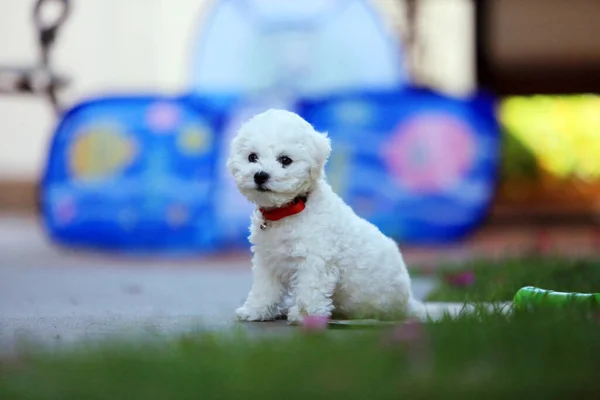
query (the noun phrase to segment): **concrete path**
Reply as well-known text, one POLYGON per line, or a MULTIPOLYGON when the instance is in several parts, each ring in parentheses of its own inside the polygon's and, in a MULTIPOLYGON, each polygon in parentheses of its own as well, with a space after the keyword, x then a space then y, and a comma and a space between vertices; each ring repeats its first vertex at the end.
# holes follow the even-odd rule
MULTIPOLYGON (((295 328, 286 326, 285 322, 244 324, 236 323, 233 318, 235 308, 242 303, 250 287, 251 281, 248 258, 189 260, 141 260, 102 257, 86 254, 67 254, 48 244, 43 234, 34 221, 15 218, 0 217, 0 351, 12 349, 22 339, 59 344, 86 339, 102 339, 118 335, 137 334, 141 331, 162 334, 189 332, 199 329, 228 329, 236 325, 253 333, 264 334, 283 332, 295 328)), ((414 290, 417 297, 422 298, 436 285, 432 280, 415 279, 414 290)), ((431 311, 440 315, 445 308, 455 313, 460 306, 432 305, 431 311)))
MULTIPOLYGON (((21 337, 45 341, 70 341, 80 338, 94 338, 143 330, 156 333, 168 333, 185 332, 196 329, 225 329, 234 326, 233 312, 243 301, 251 284, 251 277, 247 268, 234 268, 230 265, 208 265, 196 270, 160 267, 144 270, 115 265, 105 268, 44 268, 43 262, 38 266, 31 266, 8 269, 4 267, 0 272, 0 345, 11 346, 21 337)), ((280 324, 243 324, 244 329, 259 331, 280 328, 280 324)), ((432 286, 430 281, 416 280, 415 291, 422 298, 432 286)))

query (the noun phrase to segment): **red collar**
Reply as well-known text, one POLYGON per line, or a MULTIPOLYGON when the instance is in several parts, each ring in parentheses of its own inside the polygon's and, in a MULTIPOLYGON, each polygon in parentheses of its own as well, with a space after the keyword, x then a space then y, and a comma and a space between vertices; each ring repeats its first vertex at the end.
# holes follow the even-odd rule
POLYGON ((305 209, 306 197, 297 197, 290 203, 279 208, 268 209, 262 208, 259 209, 262 214, 264 219, 270 221, 276 221, 292 215, 298 214, 305 209))

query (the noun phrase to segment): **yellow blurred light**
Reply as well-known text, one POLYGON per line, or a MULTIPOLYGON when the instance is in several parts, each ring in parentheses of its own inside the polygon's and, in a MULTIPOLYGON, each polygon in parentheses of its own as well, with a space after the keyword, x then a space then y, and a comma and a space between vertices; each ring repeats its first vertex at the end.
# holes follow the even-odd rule
POLYGON ((574 95, 572 96, 547 96, 513 97, 505 100, 500 106, 499 118, 507 134, 515 137, 525 149, 533 154, 541 168, 561 178, 578 177, 585 179, 600 179, 600 96, 592 95, 574 95))

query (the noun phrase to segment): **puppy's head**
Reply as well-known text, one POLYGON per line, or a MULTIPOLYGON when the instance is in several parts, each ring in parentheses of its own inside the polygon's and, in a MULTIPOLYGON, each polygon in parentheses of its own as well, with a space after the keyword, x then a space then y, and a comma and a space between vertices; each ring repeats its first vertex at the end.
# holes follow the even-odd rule
POLYGON ((309 193, 318 181, 322 179, 324 166, 331 150, 329 139, 323 134, 316 132, 310 124, 296 114, 288 111, 272 109, 255 116, 242 125, 237 135, 231 143, 231 151, 227 163, 227 167, 234 178, 240 192, 250 201, 262 207, 278 207, 290 202, 297 196, 309 193))

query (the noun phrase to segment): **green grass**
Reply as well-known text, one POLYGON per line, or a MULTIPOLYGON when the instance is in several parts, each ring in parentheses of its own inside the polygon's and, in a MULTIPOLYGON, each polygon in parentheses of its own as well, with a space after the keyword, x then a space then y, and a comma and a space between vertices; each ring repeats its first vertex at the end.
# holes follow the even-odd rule
POLYGON ((531 258, 527 259, 506 260, 495 262, 479 261, 442 271, 440 275, 442 283, 440 287, 429 295, 428 300, 433 301, 457 301, 461 302, 484 301, 511 301, 519 288, 530 285, 557 291, 591 293, 600 292, 600 260, 571 260, 551 258, 531 258), (462 271, 473 271, 475 278, 474 284, 464 287, 457 287, 445 281, 444 275, 462 271))
MULTIPOLYGON (((477 312, 426 324, 373 330, 334 330, 309 334, 299 329, 284 337, 252 338, 238 332, 215 334, 198 333, 175 339, 160 339, 142 343, 116 343, 51 352, 31 349, 11 358, 0 358, 0 400, 88 400, 278 399, 292 400, 299 399, 480 399, 503 398, 509 399, 600 398, 600 316, 585 310, 563 308, 507 315, 481 310, 477 312)), ((553 289, 591 291, 598 287, 599 263, 589 261, 565 262, 533 259, 492 264, 474 263, 463 267, 476 273, 475 285, 461 289, 445 285, 433 296, 445 300, 509 300, 519 287, 530 284, 553 289)))
POLYGON ((168 399, 312 399, 485 398, 569 398, 584 394, 591 398, 600 395, 600 326, 596 320, 583 317, 577 313, 530 314, 507 317, 500 313, 483 313, 422 325, 422 331, 410 340, 393 340, 392 330, 350 331, 330 331, 320 334, 297 334, 284 338, 254 339, 234 334, 219 336, 204 334, 151 344, 115 344, 93 349, 75 349, 66 352, 22 354, 19 358, 7 360, 0 366, 0 399, 72 400, 91 399, 131 400, 168 399))

